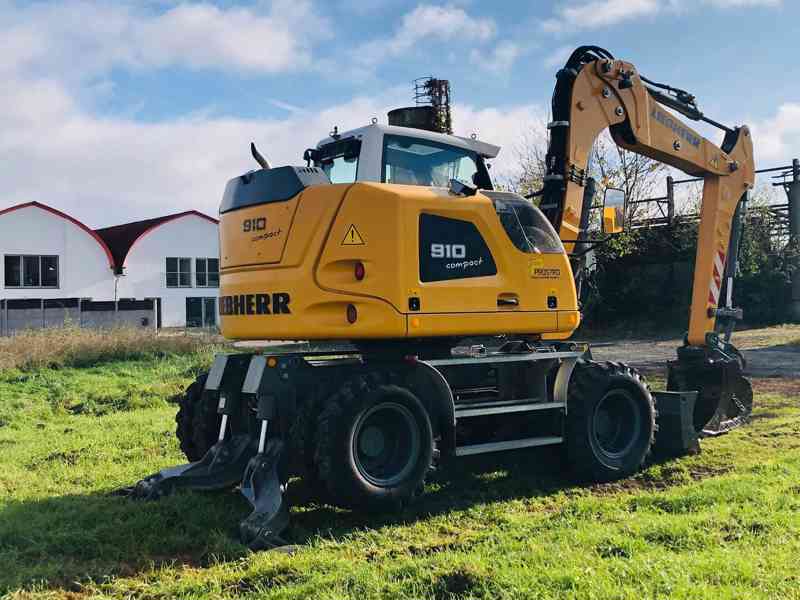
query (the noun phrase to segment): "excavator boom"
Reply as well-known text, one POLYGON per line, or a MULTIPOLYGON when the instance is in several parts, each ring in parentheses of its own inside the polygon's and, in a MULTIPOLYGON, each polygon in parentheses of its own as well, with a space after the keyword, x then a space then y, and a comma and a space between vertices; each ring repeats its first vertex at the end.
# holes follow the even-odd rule
MULTIPOLYGON (((583 233, 581 229, 584 188, 588 178, 587 164, 594 140, 607 127, 617 145, 625 149, 651 158, 704 180, 688 332, 685 348, 679 349, 679 360, 669 365, 674 387, 700 389, 699 405, 716 405, 718 414, 725 404, 747 404, 749 385, 741 382, 741 354, 730 345, 720 342, 714 333, 725 265, 728 258, 732 225, 737 206, 754 184, 754 161, 751 135, 747 127, 728 128, 703 117, 689 94, 644 79, 631 63, 615 59, 605 50, 595 47, 581 47, 574 52, 558 75, 552 103, 553 118, 541 208, 558 231, 569 253, 583 233), (726 130, 724 142, 718 147, 664 109, 664 104, 696 120, 705 120, 726 130), (677 93, 673 96, 648 86, 644 82, 677 93), (714 381, 714 398, 710 398, 708 381, 714 381)), ((697 419, 698 423, 711 415, 704 414, 697 419)), ((723 414, 717 421, 726 421, 723 414)))

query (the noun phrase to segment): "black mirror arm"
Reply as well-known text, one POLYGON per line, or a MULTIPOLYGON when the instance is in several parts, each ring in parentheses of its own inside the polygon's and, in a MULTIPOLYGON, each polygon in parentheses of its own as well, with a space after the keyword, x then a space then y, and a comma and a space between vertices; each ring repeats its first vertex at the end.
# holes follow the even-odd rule
POLYGON ((568 253, 568 256, 573 257, 581 257, 597 246, 605 244, 618 234, 610 234, 599 240, 560 240, 564 243, 579 243, 587 246, 583 250, 576 252, 568 253))

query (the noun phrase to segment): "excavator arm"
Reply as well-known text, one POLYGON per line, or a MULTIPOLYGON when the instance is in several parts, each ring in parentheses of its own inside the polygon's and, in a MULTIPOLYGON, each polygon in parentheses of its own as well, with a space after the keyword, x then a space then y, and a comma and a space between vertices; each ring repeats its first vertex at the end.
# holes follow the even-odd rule
MULTIPOLYGON (((747 127, 727 128, 704 117, 688 93, 646 80, 631 63, 615 59, 604 49, 589 46, 578 48, 559 72, 553 97, 545 180, 540 207, 558 230, 569 253, 581 235, 584 188, 588 178, 587 164, 594 141, 608 127, 616 144, 627 150, 644 155, 704 180, 688 332, 685 348, 679 350, 679 360, 670 365, 670 379, 674 388, 699 388, 698 405, 716 403, 716 414, 724 403, 748 402, 747 398, 737 400, 736 395, 747 396, 749 385, 741 376, 742 357, 731 345, 720 342, 714 333, 733 220, 738 204, 754 184, 754 162, 751 136, 747 127), (704 120, 726 130, 724 141, 720 147, 705 138, 664 109, 665 105, 695 120, 704 120), (704 380, 718 381, 713 391, 704 380), (737 379, 736 366, 723 367, 735 361, 739 366, 737 379)), ((722 423, 736 411, 728 410, 725 415, 712 415, 722 423)), ((704 420, 712 408, 706 407, 695 421, 704 420)))

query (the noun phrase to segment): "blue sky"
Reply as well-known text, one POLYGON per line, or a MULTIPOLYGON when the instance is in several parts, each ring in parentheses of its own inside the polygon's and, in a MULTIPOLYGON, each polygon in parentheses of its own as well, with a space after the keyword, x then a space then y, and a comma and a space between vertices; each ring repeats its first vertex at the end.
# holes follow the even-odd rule
POLYGON ((553 2, 517 2, 368 0, 144 1, 21 2, 0 0, 0 207, 34 199, 68 211, 95 227, 194 207, 214 215, 225 180, 252 167, 246 146, 252 138, 276 164, 298 162, 303 149, 316 143, 334 124, 344 128, 367 124, 373 116, 384 120, 386 109, 410 102, 410 80, 429 74, 452 80, 457 134, 473 133, 505 147, 495 166, 498 172, 512 172, 522 135, 545 120, 555 72, 573 47, 590 42, 634 63, 645 76, 693 91, 707 114, 726 123, 749 123, 754 129, 758 166, 781 164, 800 154, 800 69, 796 56, 800 27, 800 3, 787 0, 564 0, 553 2))

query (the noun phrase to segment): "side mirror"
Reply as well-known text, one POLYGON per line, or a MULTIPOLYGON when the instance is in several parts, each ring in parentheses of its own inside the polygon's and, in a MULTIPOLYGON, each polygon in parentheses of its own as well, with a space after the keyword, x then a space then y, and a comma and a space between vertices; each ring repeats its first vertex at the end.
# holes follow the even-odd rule
POLYGON ((602 223, 602 230, 605 235, 621 233, 625 227, 626 205, 627 201, 624 190, 615 188, 606 188, 604 196, 602 223))

